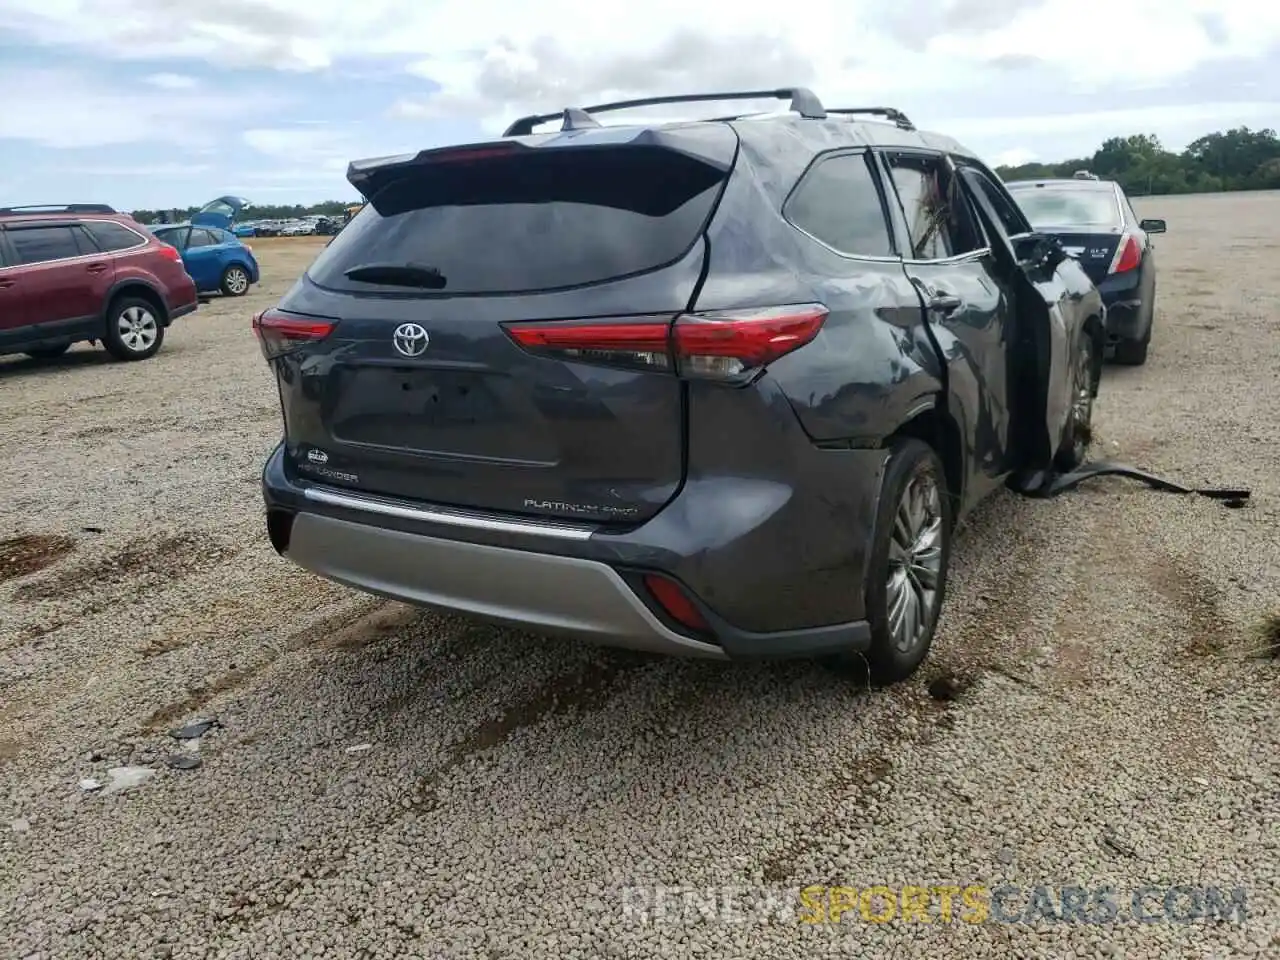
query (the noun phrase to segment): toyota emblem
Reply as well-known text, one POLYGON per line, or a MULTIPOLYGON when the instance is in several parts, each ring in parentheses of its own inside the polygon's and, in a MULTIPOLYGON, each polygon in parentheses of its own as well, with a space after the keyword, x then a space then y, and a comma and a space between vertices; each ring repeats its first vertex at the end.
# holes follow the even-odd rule
POLYGON ((429 344, 429 335, 423 327, 415 323, 404 323, 396 328, 393 335, 393 343, 396 350, 401 354, 407 357, 417 357, 424 353, 429 344))

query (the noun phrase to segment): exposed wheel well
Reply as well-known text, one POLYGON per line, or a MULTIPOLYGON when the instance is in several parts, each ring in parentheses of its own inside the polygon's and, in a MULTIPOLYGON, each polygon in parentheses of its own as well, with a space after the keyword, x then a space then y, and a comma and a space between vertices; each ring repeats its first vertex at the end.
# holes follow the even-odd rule
POLYGON ((896 439, 909 437, 921 440, 933 448, 942 461, 945 472, 948 491, 952 499, 954 517, 962 501, 964 486, 964 461, 960 430, 945 409, 936 406, 913 417, 894 431, 886 440, 887 446, 896 439))
POLYGON ((1092 377, 1094 395, 1096 396, 1102 373, 1106 346, 1106 336, 1104 324, 1100 317, 1093 315, 1084 320, 1084 329, 1092 338, 1094 347, 1092 360, 1093 364, 1092 377))
POLYGON ((104 320, 110 316, 116 305, 122 299, 128 297, 135 297, 143 300, 150 304, 156 312, 157 317, 162 325, 168 325, 168 311, 161 297, 151 288, 144 284, 136 283, 123 286, 113 293, 104 316, 104 320))

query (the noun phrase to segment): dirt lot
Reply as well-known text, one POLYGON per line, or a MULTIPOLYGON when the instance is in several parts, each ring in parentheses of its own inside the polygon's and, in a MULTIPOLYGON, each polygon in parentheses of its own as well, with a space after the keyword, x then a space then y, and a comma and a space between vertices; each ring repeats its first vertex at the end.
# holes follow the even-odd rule
POLYGON ((1049 503, 999 496, 967 525, 956 548, 948 609, 929 668, 912 683, 873 694, 813 665, 732 665, 655 660, 536 638, 372 600, 299 572, 272 554, 262 531, 258 468, 280 431, 275 390, 249 329, 250 314, 278 298, 320 246, 315 241, 257 241, 266 281, 243 300, 216 300, 176 325, 156 359, 123 366, 84 346, 51 365, 0 359, 0 541, 0 945, 4 957, 524 957, 1105 956, 1161 958, 1280 954, 1280 661, 1251 655, 1250 628, 1280 605, 1280 481, 1275 371, 1280 363, 1280 194, 1150 199, 1139 212, 1164 217, 1157 335, 1145 369, 1108 369, 1097 416, 1103 452, 1197 483, 1252 486, 1255 499, 1242 510, 1103 480, 1049 503), (856 908, 838 924, 807 925, 780 908, 763 924, 744 905, 764 887, 799 909, 795 890, 810 885, 1003 885, 1019 887, 1002 916, 1026 912, 1034 886, 1114 886, 1120 914, 1112 923, 867 921, 856 908), (1195 912, 1190 893, 1161 907, 1170 885, 1244 887, 1247 922, 1171 921, 1195 912), (656 886, 725 887, 713 919, 707 892, 645 922, 633 909, 656 886), (199 741, 200 769, 171 770, 165 759, 184 750, 168 731, 201 715, 220 722, 199 741), (84 791, 79 782, 127 764, 152 766, 155 776, 128 792, 84 791), (1131 892, 1145 883, 1152 923, 1130 918, 1131 892), (954 700, 930 697, 929 685, 944 673, 958 677, 954 700))

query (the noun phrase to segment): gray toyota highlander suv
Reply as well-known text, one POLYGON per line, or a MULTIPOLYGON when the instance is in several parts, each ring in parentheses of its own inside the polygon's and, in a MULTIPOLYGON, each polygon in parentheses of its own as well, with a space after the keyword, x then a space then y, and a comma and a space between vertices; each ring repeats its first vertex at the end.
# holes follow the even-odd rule
POLYGON ((806 89, 639 100, 521 119, 494 141, 350 164, 348 178, 369 203, 254 328, 278 382, 285 436, 263 468, 268 535, 277 552, 323 577, 378 595, 618 646, 720 658, 829 656, 865 659, 877 683, 907 677, 927 655, 944 594, 953 523, 977 502, 1005 483, 1025 489, 1083 459, 1102 355, 1103 309, 1093 284, 1053 239, 1034 234, 996 175, 952 139, 919 131, 896 109, 828 110, 806 89), (598 115, 652 103, 787 98, 790 110, 692 122, 601 125, 598 115))

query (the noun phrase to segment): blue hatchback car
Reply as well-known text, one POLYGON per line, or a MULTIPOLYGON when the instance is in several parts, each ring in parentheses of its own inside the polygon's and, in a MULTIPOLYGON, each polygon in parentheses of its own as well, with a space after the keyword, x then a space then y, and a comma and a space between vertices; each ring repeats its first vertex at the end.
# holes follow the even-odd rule
POLYGON ((260 278, 259 266, 251 248, 228 230, 218 227, 184 223, 155 226, 152 231, 157 238, 179 250, 186 268, 200 292, 220 291, 226 296, 243 296, 260 278))

